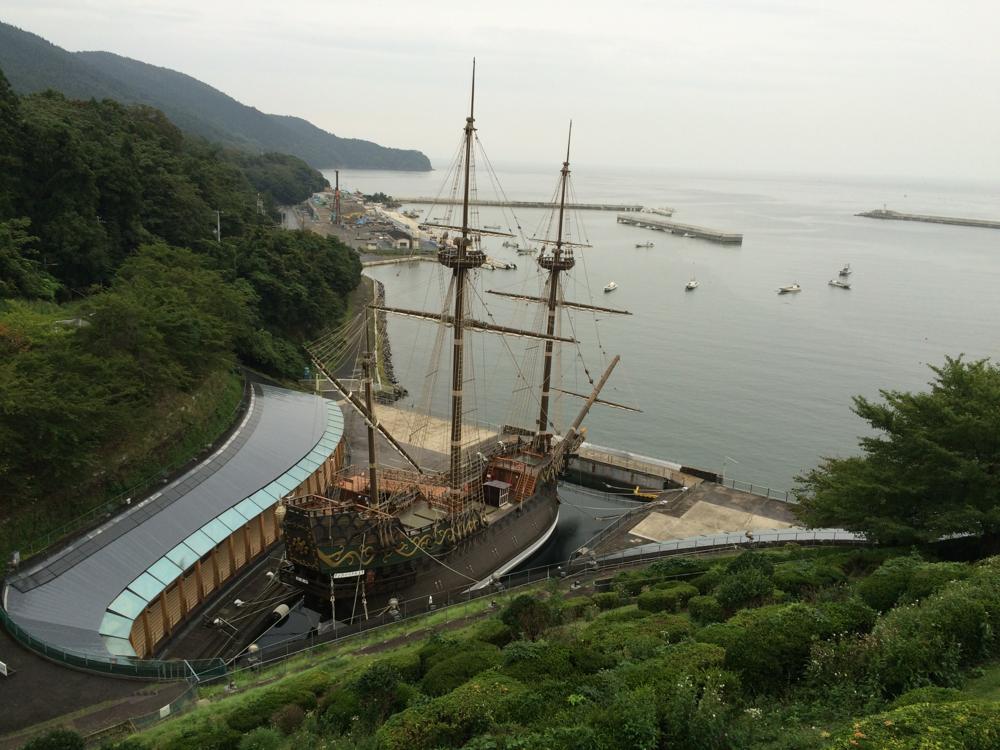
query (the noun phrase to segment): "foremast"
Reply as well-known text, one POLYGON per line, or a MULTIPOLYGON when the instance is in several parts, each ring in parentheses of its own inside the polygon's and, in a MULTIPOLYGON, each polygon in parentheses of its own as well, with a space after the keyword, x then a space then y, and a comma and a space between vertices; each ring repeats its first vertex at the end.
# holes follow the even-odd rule
MULTIPOLYGON (((551 254, 539 253, 538 264, 549 272, 548 282, 547 317, 546 332, 549 337, 554 335, 559 304, 559 273, 574 268, 575 260, 569 247, 564 254, 563 241, 565 207, 568 178, 570 173, 569 162, 572 128, 570 121, 566 156, 561 172, 557 235, 551 254)), ((535 440, 535 448, 544 454, 551 447, 552 433, 549 428, 549 411, 554 343, 550 337, 544 344, 542 388, 538 421, 538 430, 535 440)))
POLYGON ((462 453, 462 423, 464 360, 464 330, 466 279, 468 270, 483 266, 486 257, 480 250, 473 248, 469 224, 469 207, 472 146, 474 132, 475 72, 475 60, 473 60, 472 91, 470 102, 470 113, 466 120, 464 132, 464 182, 461 236, 455 239, 454 248, 445 244, 438 253, 438 262, 452 270, 455 294, 454 314, 452 320, 453 337, 452 358, 451 417, 449 484, 455 504, 460 504, 460 496, 463 490, 462 453))

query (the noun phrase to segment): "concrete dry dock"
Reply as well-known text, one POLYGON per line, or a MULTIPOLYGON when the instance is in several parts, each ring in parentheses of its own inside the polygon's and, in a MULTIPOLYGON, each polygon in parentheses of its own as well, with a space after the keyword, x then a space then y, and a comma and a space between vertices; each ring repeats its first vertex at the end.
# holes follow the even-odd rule
POLYGON ((618 214, 617 222, 634 226, 696 237, 726 244, 742 244, 743 235, 739 233, 731 233, 709 228, 675 222, 647 212, 637 213, 618 214))
MULTIPOLYGON (((643 205, 633 204, 575 203, 566 203, 566 209, 630 212, 638 212, 644 209, 643 205)), ((509 201, 469 199, 469 205, 521 208, 540 208, 551 209, 553 204, 546 201, 509 201)), ((401 197, 394 199, 403 204, 463 205, 462 198, 401 197)))
POLYGON ((862 212, 855 215, 862 217, 888 220, 911 221, 995 229, 1000 229, 1000 221, 916 214, 903 213, 886 209, 877 209, 872 211, 862 212))

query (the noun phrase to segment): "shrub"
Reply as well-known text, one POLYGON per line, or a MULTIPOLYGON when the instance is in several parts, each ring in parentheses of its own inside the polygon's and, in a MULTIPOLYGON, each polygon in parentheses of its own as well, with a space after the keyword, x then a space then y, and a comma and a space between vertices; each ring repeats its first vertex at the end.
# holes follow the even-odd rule
POLYGON ((270 722, 282 733, 287 736, 295 732, 301 725, 305 717, 305 713, 300 706, 293 704, 289 704, 280 708, 272 714, 270 722))
POLYGON ((774 564, 767 556, 762 553, 753 551, 744 551, 726 565, 726 572, 730 574, 736 574, 750 570, 754 570, 758 571, 767 577, 771 577, 774 572, 774 564))
POLYGON ((908 588, 913 574, 922 561, 917 555, 889 559, 870 575, 858 583, 857 588, 858 595, 871 607, 878 612, 886 612, 896 605, 908 588))
POLYGON ((475 626, 471 632, 471 638, 480 641, 494 645, 501 648, 513 640, 514 636, 509 627, 498 619, 494 618, 490 618, 475 626))
POLYGON ((431 668, 437 660, 451 657, 462 642, 456 638, 435 631, 420 649, 418 653, 421 663, 421 674, 425 674, 427 670, 431 668))
POLYGON ((639 609, 637 605, 632 604, 599 613, 594 619, 594 622, 601 622, 605 623, 616 622, 628 622, 643 619, 650 616, 650 612, 639 609))
POLYGON ((626 693, 616 695, 604 709, 592 712, 590 721, 596 732, 599 747, 628 748, 638 750, 654 750, 658 747, 660 734, 657 717, 655 694, 650 687, 646 686, 626 693))
POLYGON ((726 566, 720 562, 711 567, 701 575, 695 578, 691 583, 703 594, 710 594, 721 582, 726 574, 726 566))
POLYGON ((692 576, 697 573, 702 573, 710 567, 709 563, 704 560, 681 556, 663 558, 652 563, 646 568, 650 575, 662 578, 685 575, 692 576))
POLYGON ((245 733, 266 723, 267 719, 279 708, 287 704, 294 704, 308 710, 316 706, 316 699, 312 692, 280 683, 273 687, 252 692, 229 712, 225 720, 229 727, 239 733, 245 733))
POLYGON ((660 638, 668 643, 676 643, 690 636, 694 629, 690 620, 686 616, 673 614, 675 615, 661 615, 654 620, 659 626, 659 632, 660 638))
POLYGON ((626 571, 615 576, 613 580, 613 584, 616 591, 623 597, 632 597, 636 596, 642 592, 646 586, 653 582, 652 577, 644 571, 626 571))
POLYGON ((902 694, 890 705, 890 710, 905 706, 923 703, 942 703, 962 700, 963 694, 960 690, 953 688, 936 687, 930 686, 929 687, 917 688, 902 694))
POLYGON ((697 622, 703 624, 724 621, 724 615, 722 607, 714 596, 693 596, 687 601, 688 611, 691 617, 697 622))
POLYGON ((800 595, 845 581, 846 577, 842 571, 835 566, 821 560, 798 560, 780 563, 774 567, 773 584, 782 590, 796 595, 800 595))
MULTIPOLYGON (((182 730, 161 746, 157 750, 188 750, 195 747, 207 750, 237 750, 244 733, 233 728, 220 721, 215 717, 201 717, 187 722, 182 730)), ((257 718, 256 723, 263 724, 269 716, 270 712, 257 718)))
POLYGON ((23 746, 22 750, 84 750, 84 741, 82 736, 75 732, 67 729, 55 729, 30 741, 23 746))
POLYGON ((743 684, 753 693, 772 693, 780 691, 801 675, 809 658, 811 646, 821 628, 822 620, 813 608, 803 604, 789 604, 772 606, 742 612, 729 622, 741 626, 741 631, 726 648, 726 667, 738 673, 743 684))
POLYGON ((594 607, 594 604, 590 597, 583 596, 567 598, 563 603, 563 612, 565 617, 569 619, 579 619, 584 616, 586 612, 594 607))
POLYGON ((694 639, 699 642, 709 644, 714 644, 727 649, 742 635, 742 629, 740 626, 723 622, 706 625, 694 633, 694 639))
POLYGON ((618 608, 625 603, 620 595, 616 592, 606 592, 593 595, 592 600, 599 610, 606 610, 618 608))
POLYGON ((417 708, 409 708, 393 716, 376 731, 376 740, 381 750, 430 750, 441 747, 460 747, 474 735, 481 734, 514 717, 514 711, 520 706, 527 691, 524 685, 506 676, 493 672, 485 672, 449 693, 417 708))
POLYGON ((874 626, 877 616, 874 610, 858 598, 853 597, 841 602, 823 602, 815 605, 818 612, 825 621, 819 633, 822 637, 839 636, 856 633, 866 633, 874 626))
POLYGON ((283 733, 277 729, 269 727, 259 727, 244 735, 240 741, 238 746, 238 750, 278 750, 284 745, 285 739, 283 733))
POLYGON ((537 638, 548 628, 558 623, 558 611, 548 602, 527 594, 523 594, 516 597, 505 609, 501 615, 501 621, 509 627, 512 633, 526 637, 532 640, 537 638))
POLYGON ((905 594, 907 600, 921 600, 930 596, 951 582, 963 580, 969 577, 972 572, 970 566, 960 563, 946 563, 923 563, 915 568, 909 581, 905 594))
POLYGON ((772 579, 759 568, 755 567, 747 567, 736 572, 726 574, 715 591, 716 598, 725 611, 732 612, 742 608, 758 604, 771 594, 773 587, 772 579))
POLYGON ((657 588, 640 594, 637 601, 639 609, 654 612, 666 611, 671 612, 678 612, 690 598, 698 594, 698 589, 691 585, 682 583, 676 583, 667 588, 657 588))
POLYGON ((449 658, 439 661, 426 673, 420 685, 422 691, 431 696, 439 696, 449 692, 477 674, 499 663, 500 659, 500 650, 494 646, 485 647, 483 643, 484 648, 479 648, 458 653, 449 658))
POLYGON ((858 747, 889 750, 920 750, 931 747, 967 750, 992 750, 996 748, 1000 734, 1000 702, 964 701, 960 702, 915 704, 868 717, 855 723, 851 729, 827 746, 827 750, 857 750, 858 747))
POLYGON ((415 682, 419 680, 422 674, 421 667, 421 660, 419 652, 413 651, 408 651, 390 656, 379 661, 398 673, 400 679, 407 682, 415 682))
POLYGON ((543 641, 515 641, 505 647, 502 653, 502 673, 527 684, 553 678, 564 677, 573 671, 570 648, 563 643, 543 641))
POLYGON ((380 725, 390 714, 402 709, 405 704, 405 692, 401 690, 401 677, 399 672, 387 662, 376 662, 363 672, 352 687, 357 695, 363 712, 362 716, 367 720, 370 726, 380 725))
POLYGON ((326 695, 320 705, 320 721, 322 725, 336 733, 347 733, 352 727, 355 720, 359 719, 363 711, 359 698, 353 690, 342 687, 333 690, 326 695))

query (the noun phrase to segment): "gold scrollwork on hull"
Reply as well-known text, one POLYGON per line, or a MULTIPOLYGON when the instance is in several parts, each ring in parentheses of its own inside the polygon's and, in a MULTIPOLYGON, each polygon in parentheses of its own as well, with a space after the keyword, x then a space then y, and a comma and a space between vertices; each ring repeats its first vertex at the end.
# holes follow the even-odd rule
POLYGON ((319 559, 326 565, 332 568, 345 567, 363 567, 371 564, 375 556, 374 548, 370 545, 366 545, 356 549, 347 549, 341 548, 327 555, 317 549, 316 553, 319 559))

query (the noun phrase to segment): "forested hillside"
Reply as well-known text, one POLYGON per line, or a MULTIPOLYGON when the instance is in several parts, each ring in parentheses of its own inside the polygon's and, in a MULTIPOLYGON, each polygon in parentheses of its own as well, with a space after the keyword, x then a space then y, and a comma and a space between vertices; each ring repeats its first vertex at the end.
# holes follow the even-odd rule
POLYGON ((0 552, 87 507, 89 500, 130 486, 142 472, 163 467, 177 456, 174 447, 212 423, 223 429, 239 399, 238 381, 230 375, 238 360, 277 374, 299 375, 304 362, 298 343, 341 319, 347 295, 361 279, 357 254, 334 240, 276 228, 275 204, 301 201, 326 184, 321 175, 294 157, 271 154, 252 156, 187 137, 158 110, 110 101, 73 101, 53 92, 17 97, 0 71, 0 552), (217 211, 221 212, 221 241, 215 236, 217 211))
POLYGON ((387 169, 424 171, 431 168, 429 160, 419 151, 384 147, 366 140, 340 138, 300 118, 268 114, 241 103, 191 76, 106 52, 68 52, 35 35, 0 22, 0 63, 15 91, 24 94, 53 89, 73 98, 112 98, 118 101, 150 105, 164 112, 172 122, 186 132, 253 153, 273 151, 295 155, 317 168, 387 169))

